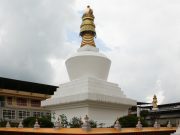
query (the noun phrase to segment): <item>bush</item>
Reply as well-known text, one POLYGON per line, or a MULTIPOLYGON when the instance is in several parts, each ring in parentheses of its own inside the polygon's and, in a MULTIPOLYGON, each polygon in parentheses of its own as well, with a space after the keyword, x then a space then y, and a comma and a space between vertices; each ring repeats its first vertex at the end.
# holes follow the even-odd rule
POLYGON ((144 119, 149 115, 149 111, 147 110, 143 110, 140 112, 140 116, 144 118, 144 119))
POLYGON ((50 128, 54 126, 54 125, 49 118, 50 117, 46 117, 42 116, 44 117, 39 118, 39 121, 40 127, 45 128, 50 128))
POLYGON ((11 127, 18 127, 19 123, 15 122, 9 122, 11 127))
POLYGON ((129 116, 126 116, 119 118, 119 121, 122 127, 136 127, 137 121, 138 123, 138 118, 136 116, 132 115, 127 115, 129 116))
MULTIPOLYGON (((38 118, 37 119, 39 124, 41 128, 50 128, 54 126, 53 124, 48 117, 42 116, 44 117, 38 118)), ((25 119, 24 118, 23 123, 24 127, 29 127, 33 128, 36 121, 36 117, 29 117, 25 119)))
MULTIPOLYGON (((118 119, 122 127, 136 127, 138 121, 138 117, 134 115, 127 115, 129 116, 125 116, 118 119)), ((143 126, 144 127, 148 126, 148 125, 144 118, 140 118, 141 123, 143 126)))
POLYGON ((70 122, 69 125, 71 128, 80 128, 81 127, 83 123, 82 124, 81 118, 75 117, 73 117, 70 122))
POLYGON ((59 115, 61 119, 62 128, 63 127, 67 127, 69 123, 68 124, 67 116, 66 118, 65 114, 61 114, 63 115, 59 115))
POLYGON ((92 128, 97 128, 97 122, 93 120, 88 121, 90 122, 91 129, 92 128))
MULTIPOLYGON (((82 120, 80 119, 82 118, 74 117, 73 117, 69 123, 69 126, 72 128, 81 128, 83 124, 82 120)), ((91 128, 96 128, 97 126, 97 122, 93 120, 89 120, 89 121, 91 128)))
POLYGON ((2 120, 0 122, 0 127, 5 127, 7 122, 8 121, 2 120))
MULTIPOLYGON (((6 127, 7 121, 5 120, 0 120, 0 127, 6 127)), ((15 122, 13 122, 9 121, 11 127, 18 127, 19 123, 15 122)))
POLYGON ((23 126, 26 127, 33 127, 35 123, 36 119, 35 117, 27 117, 27 118, 23 120, 23 126))
POLYGON ((148 127, 149 126, 147 121, 143 118, 140 118, 141 123, 143 126, 144 127, 148 127))

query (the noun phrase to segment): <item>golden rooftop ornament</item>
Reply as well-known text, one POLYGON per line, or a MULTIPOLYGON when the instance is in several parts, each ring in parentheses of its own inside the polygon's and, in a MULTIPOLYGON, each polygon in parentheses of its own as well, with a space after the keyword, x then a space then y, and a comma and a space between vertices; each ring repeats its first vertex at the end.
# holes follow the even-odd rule
POLYGON ((87 8, 84 13, 82 17, 82 23, 80 27, 80 35, 82 38, 81 47, 85 46, 83 45, 88 45, 96 47, 95 46, 94 38, 96 35, 95 28, 94 19, 93 10, 89 7, 91 6, 87 6, 87 8))
POLYGON ((152 109, 155 110, 159 109, 158 108, 157 101, 158 103, 156 95, 154 95, 152 103, 153 107, 152 109))

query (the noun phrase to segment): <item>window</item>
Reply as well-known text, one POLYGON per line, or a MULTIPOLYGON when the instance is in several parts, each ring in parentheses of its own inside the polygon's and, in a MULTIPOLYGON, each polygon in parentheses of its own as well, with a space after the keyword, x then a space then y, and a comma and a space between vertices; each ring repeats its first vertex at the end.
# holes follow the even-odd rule
POLYGON ((30 112, 28 111, 19 111, 18 113, 18 117, 19 119, 23 119, 29 117, 30 117, 30 112))
POLYGON ((40 107, 41 103, 40 105, 40 100, 31 100, 31 106, 34 107, 40 107))
POLYGON ((9 119, 10 120, 15 119, 15 110, 3 110, 3 119, 9 119))
POLYGON ((41 112, 41 116, 45 115, 43 114, 45 113, 41 112))
POLYGON ((7 103, 8 105, 12 105, 12 102, 13 98, 11 97, 7 97, 7 103))
POLYGON ((44 115, 44 113, 42 112, 33 112, 33 117, 40 117, 44 115))
POLYGON ((27 106, 27 99, 23 98, 17 98, 17 105, 22 106, 27 106))

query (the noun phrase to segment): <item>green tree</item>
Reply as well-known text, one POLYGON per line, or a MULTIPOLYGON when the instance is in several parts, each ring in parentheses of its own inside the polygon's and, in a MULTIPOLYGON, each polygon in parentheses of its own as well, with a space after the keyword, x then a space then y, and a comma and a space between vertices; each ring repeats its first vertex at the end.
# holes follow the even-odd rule
POLYGON ((0 127, 5 127, 7 122, 6 120, 2 119, 0 121, 0 127))
MULTIPOLYGON (((0 121, 0 127, 6 127, 7 121, 2 119, 0 121)), ((18 127, 18 124, 20 123, 9 121, 11 127, 18 127)))
MULTIPOLYGON (((138 117, 135 115, 127 115, 129 116, 125 116, 118 119, 122 127, 136 127, 138 121, 138 117)), ((140 118, 140 120, 143 126, 144 127, 148 126, 147 122, 144 120, 146 119, 140 118)))
POLYGON ((149 114, 149 111, 147 110, 143 110, 140 112, 140 116, 144 118, 145 120, 146 118, 149 114))
POLYGON ((74 117, 70 120, 69 125, 71 128, 80 128, 81 127, 83 123, 82 124, 81 118, 75 117, 74 117))
POLYGON ((122 127, 136 127, 137 121, 138 123, 138 118, 134 115, 130 115, 126 116, 119 118, 119 121, 122 127))
POLYGON ((67 127, 69 123, 68 122, 67 118, 65 114, 61 114, 63 115, 59 115, 61 119, 62 128, 63 127, 67 127))
MULTIPOLYGON (((83 124, 82 120, 80 119, 82 118, 74 117, 73 117, 69 123, 69 126, 72 128, 81 128, 83 124)), ((93 120, 89 120, 89 121, 91 128, 96 128, 97 126, 97 122, 93 120)))
POLYGON ((91 129, 92 128, 97 128, 97 122, 93 120, 88 121, 90 122, 91 129))
MULTIPOLYGON (((53 123, 50 121, 49 117, 46 117, 44 116, 40 118, 37 118, 38 122, 40 126, 40 127, 44 128, 53 127, 53 123)), ((25 119, 24 118, 23 123, 24 127, 32 127, 30 128, 34 127, 34 125, 36 121, 36 117, 29 117, 25 119)))

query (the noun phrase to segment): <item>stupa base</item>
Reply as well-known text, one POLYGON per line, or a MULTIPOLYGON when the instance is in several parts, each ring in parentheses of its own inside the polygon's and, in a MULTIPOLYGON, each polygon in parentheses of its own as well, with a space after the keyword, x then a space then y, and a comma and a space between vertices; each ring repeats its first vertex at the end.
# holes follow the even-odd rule
POLYGON ((125 96, 118 85, 113 83, 107 82, 103 80, 92 78, 86 77, 88 78, 82 78, 68 83, 62 84, 52 97, 42 102, 42 106, 47 107, 45 108, 51 110, 51 112, 56 114, 56 119, 61 114, 65 114, 69 120, 74 116, 83 118, 86 114, 87 115, 93 120, 98 122, 99 123, 104 123, 106 128, 107 127, 112 126, 117 118, 118 117, 124 116, 128 114, 128 109, 132 106, 136 105, 136 101, 128 98, 125 96))

